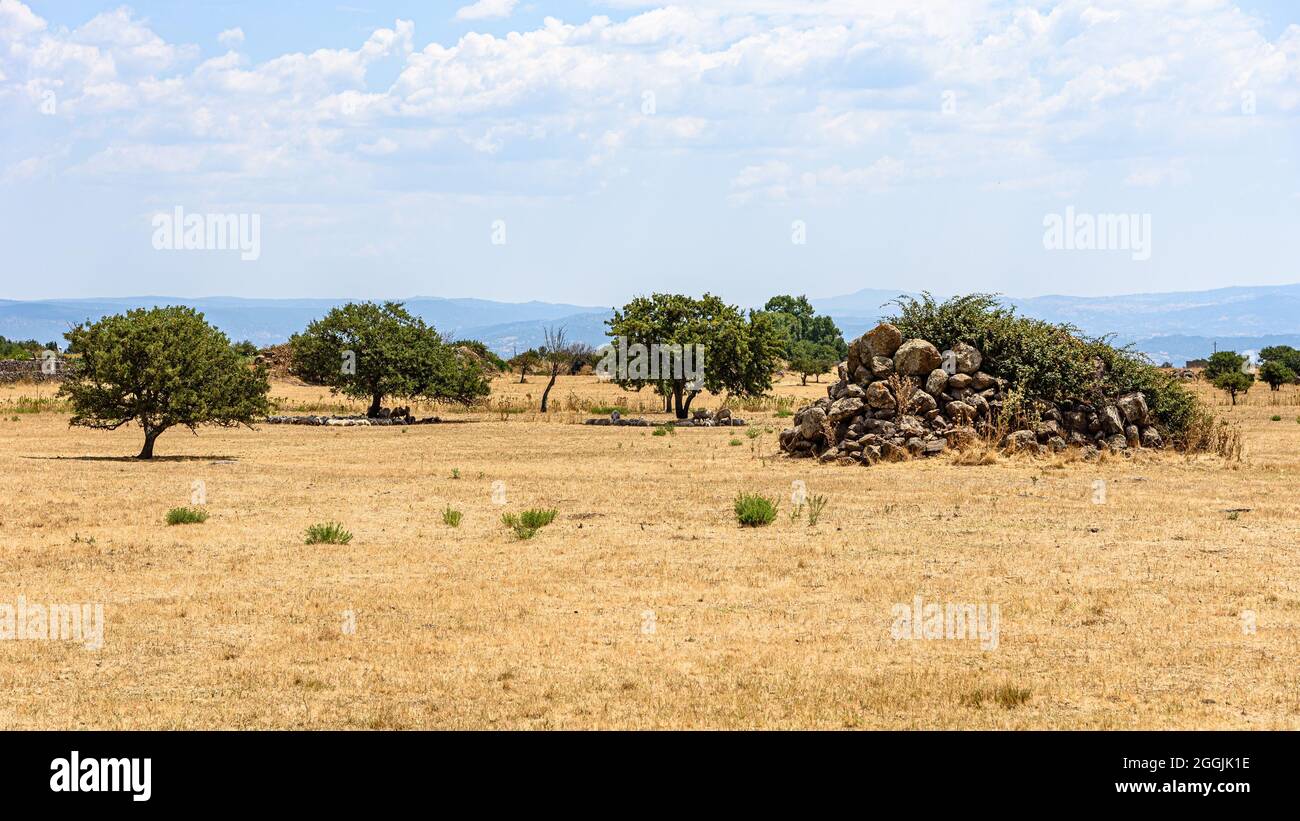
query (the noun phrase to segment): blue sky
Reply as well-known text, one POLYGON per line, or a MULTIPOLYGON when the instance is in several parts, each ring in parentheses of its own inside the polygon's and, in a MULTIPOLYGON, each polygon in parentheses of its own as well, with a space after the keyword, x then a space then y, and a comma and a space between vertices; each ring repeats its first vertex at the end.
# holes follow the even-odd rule
POLYGON ((632 0, 616 2, 139 2, 0 0, 0 299, 134 294, 340 297, 461 296, 608 305, 651 290, 712 291, 747 305, 779 291, 826 296, 864 288, 1081 295, 1300 282, 1300 14, 1286 4, 1190 0, 1003 3, 947 0, 707 0, 675 6, 632 0), (257 214, 262 245, 255 261, 223 250, 157 250, 152 220, 179 207, 189 214, 257 214), (1044 220, 1069 208, 1087 215, 1149 214, 1152 240, 1148 260, 1122 249, 1045 249, 1044 220))

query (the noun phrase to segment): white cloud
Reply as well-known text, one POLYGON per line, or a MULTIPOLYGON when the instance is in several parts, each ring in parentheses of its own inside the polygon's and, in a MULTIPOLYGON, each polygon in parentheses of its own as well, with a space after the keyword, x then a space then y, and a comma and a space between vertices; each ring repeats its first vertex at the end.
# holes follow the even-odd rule
POLYGON ((510 16, 519 0, 478 0, 476 2, 458 9, 455 16, 456 20, 475 20, 493 18, 502 18, 510 16))
POLYGON ((235 48, 242 44, 245 40, 245 35, 241 27, 237 27, 225 30, 218 34, 217 40, 220 44, 229 48, 235 48))
MULTIPOLYGON (((235 49, 244 32, 231 28, 217 37, 231 52, 198 63, 196 46, 166 42, 126 8, 101 14, 75 29, 52 28, 19 0, 0 0, 0 115, 7 123, 32 114, 48 92, 57 93, 59 114, 77 123, 81 150, 52 160, 46 172, 56 174, 77 156, 79 174, 186 174, 257 186, 329 165, 349 180, 392 169, 395 156, 414 168, 430 168, 432 153, 505 196, 595 188, 603 176, 627 172, 622 157, 659 153, 701 156, 720 166, 718 200, 829 198, 940 177, 967 177, 986 189, 1066 189, 1088 178, 1088 159, 1104 150, 1134 187, 1179 181, 1181 168, 1149 167, 1149 159, 1184 152, 1186 141, 1226 144, 1247 129, 1293 126, 1300 103, 1300 25, 1269 38, 1257 22, 1225 0, 1175 0, 1139 5, 1106 0, 1066 0, 1032 9, 1001 2, 809 0, 713 0, 673 6, 628 0, 613 5, 644 10, 619 23, 603 15, 576 22, 554 19, 504 37, 471 31, 453 42, 417 44, 414 24, 400 20, 348 48, 293 52, 255 63, 235 49), (1257 102, 1257 114, 1242 114, 1245 93, 1257 102)), ((515 0, 485 0, 459 9, 458 20, 512 14, 515 0)), ((437 187, 447 175, 430 173, 424 184, 437 187)))

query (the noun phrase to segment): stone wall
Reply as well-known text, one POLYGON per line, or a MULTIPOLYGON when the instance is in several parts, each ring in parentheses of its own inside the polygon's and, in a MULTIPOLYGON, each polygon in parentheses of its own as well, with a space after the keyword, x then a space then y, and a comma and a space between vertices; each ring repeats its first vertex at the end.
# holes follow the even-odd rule
POLYGON ((61 381, 68 377, 68 359, 58 358, 53 360, 53 372, 47 372, 48 366, 43 368, 43 360, 34 358, 22 360, 0 360, 0 383, 9 383, 21 381, 43 382, 48 381, 61 381))

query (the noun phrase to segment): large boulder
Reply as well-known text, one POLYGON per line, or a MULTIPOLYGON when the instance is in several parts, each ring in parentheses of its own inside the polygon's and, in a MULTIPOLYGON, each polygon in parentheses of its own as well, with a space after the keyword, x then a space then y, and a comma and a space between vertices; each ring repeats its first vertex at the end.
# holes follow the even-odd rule
POLYGON ((835 401, 831 406, 827 415, 831 422, 837 422, 843 419, 851 418, 859 414, 865 405, 861 398, 847 396, 835 401))
POLYGON ((885 382, 881 381, 877 381, 871 383, 866 390, 866 401, 872 408, 880 410, 894 408, 896 404, 893 394, 889 390, 885 382))
POLYGON ((951 350, 954 355, 957 372, 961 374, 974 374, 979 368, 982 362, 982 355, 975 347, 964 342, 959 342, 953 346, 951 350))
POLYGON ((1036 449, 1037 444, 1037 437, 1032 430, 1019 430, 1008 435, 1003 441, 1003 447, 1008 451, 1013 452, 1036 449))
POLYGON ((871 356, 888 358, 893 357, 903 342, 903 335, 897 327, 889 323, 882 323, 862 336, 860 340, 871 356))
POLYGON ((1126 423, 1131 424, 1142 425, 1146 423, 1148 414, 1148 408, 1143 392, 1135 391, 1119 397, 1116 401, 1116 406, 1123 416, 1126 423))
POLYGON ((826 412, 820 407, 813 406, 806 411, 803 415, 799 427, 802 438, 811 440, 821 433, 827 417, 826 412))
POLYGON ((872 356, 870 364, 870 370, 873 378, 878 380, 888 378, 894 371, 894 364, 892 358, 881 356, 872 356))
POLYGON ((1157 429, 1153 426, 1149 426, 1142 431, 1140 439, 1142 447, 1153 448, 1161 448, 1163 445, 1163 440, 1161 435, 1157 429))
POLYGON ((893 358, 896 371, 902 374, 913 376, 927 375, 941 365, 942 359, 939 351, 934 345, 924 339, 911 339, 902 344, 895 353, 893 358))
POLYGON ((948 379, 948 375, 942 368, 936 368, 930 372, 925 381, 924 390, 928 393, 934 396, 938 396, 942 394, 946 391, 948 379))
POLYGON ((976 371, 972 376, 972 387, 976 390, 984 391, 993 388, 997 385, 997 380, 989 374, 982 371, 976 371))
POLYGON ((971 389, 973 380, 971 376, 965 373, 960 372, 949 377, 948 382, 948 387, 949 391, 966 390, 971 389))
POLYGON ((937 408, 937 403, 934 397, 930 393, 918 389, 914 393, 911 399, 910 406, 916 413, 923 416, 937 408))
POLYGON ((1102 431, 1109 437, 1123 434, 1125 427, 1123 418, 1116 405, 1106 405, 1099 414, 1100 418, 1102 431))

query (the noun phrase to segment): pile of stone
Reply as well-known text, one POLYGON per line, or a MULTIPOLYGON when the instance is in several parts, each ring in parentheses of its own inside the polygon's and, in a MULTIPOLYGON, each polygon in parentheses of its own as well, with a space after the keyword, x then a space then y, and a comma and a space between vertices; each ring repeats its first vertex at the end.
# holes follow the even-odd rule
MULTIPOLYGON (((685 420, 674 420, 670 423, 675 427, 689 428, 698 427, 737 427, 746 425, 745 420, 732 415, 729 409, 724 408, 712 413, 705 409, 697 409, 692 412, 692 418, 685 420)), ((659 423, 641 418, 624 418, 619 412, 613 411, 608 418, 599 418, 586 420, 585 424, 599 426, 621 426, 642 427, 653 426, 659 423)))
POLYGON ((904 339, 900 329, 885 322, 851 343, 846 361, 838 366, 838 381, 828 387, 828 396, 798 411, 793 418, 794 426, 779 435, 781 449, 790 455, 843 464, 866 464, 939 454, 948 448, 963 449, 979 441, 992 441, 1007 450, 1041 454, 1077 446, 1089 457, 1102 447, 1117 451, 1140 447, 1159 448, 1164 444, 1141 392, 1132 392, 1111 400, 1046 402, 1032 397, 1022 398, 1004 414, 1008 382, 982 370, 983 354, 971 345, 959 342, 944 352, 924 339, 904 339))
POLYGON ((382 408, 376 416, 353 415, 349 416, 322 416, 310 415, 302 416, 280 415, 268 417, 265 423, 316 426, 395 426, 435 424, 441 421, 438 416, 418 420, 412 415, 408 407, 393 409, 382 408))

